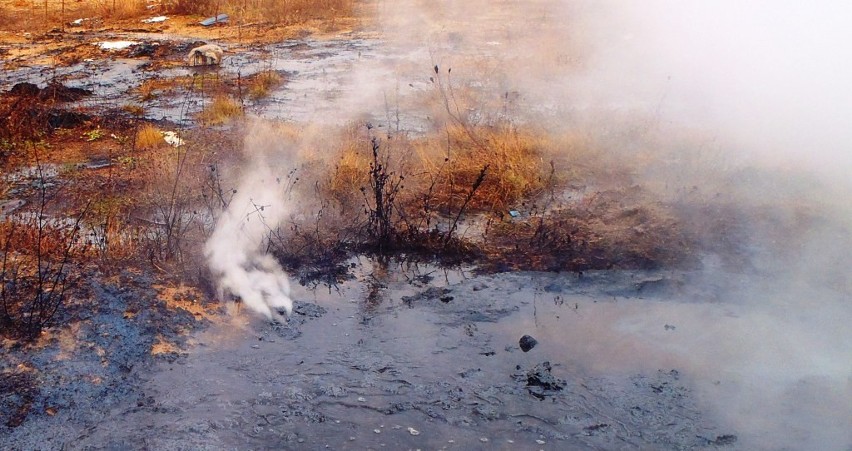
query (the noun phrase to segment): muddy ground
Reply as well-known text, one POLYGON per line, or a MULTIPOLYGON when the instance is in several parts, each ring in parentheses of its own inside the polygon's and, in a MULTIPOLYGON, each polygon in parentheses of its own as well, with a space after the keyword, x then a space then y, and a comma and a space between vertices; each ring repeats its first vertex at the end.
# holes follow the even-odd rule
MULTIPOLYGON (((155 334, 174 340, 179 330, 146 330, 153 316, 157 324, 193 322, 188 311, 141 311, 130 319, 123 314, 135 298, 146 296, 145 288, 103 287, 95 293, 104 309, 79 331, 80 343, 94 343, 59 359, 61 343, 53 343, 33 363, 55 379, 33 395, 31 417, 20 426, 6 429, 5 448, 20 449, 538 449, 703 449, 736 445, 738 430, 721 426, 701 404, 692 389, 695 376, 673 366, 642 365, 638 372, 618 363, 632 347, 628 342, 609 348, 592 337, 594 329, 617 327, 622 320, 612 314, 623 304, 683 303, 685 274, 621 272, 578 274, 517 273, 475 276, 470 270, 443 270, 428 266, 374 263, 367 260, 355 263, 359 277, 335 287, 297 288, 295 313, 286 326, 235 313, 184 337, 185 348, 151 357, 147 351, 155 334), (538 342, 525 352, 518 343, 525 334, 538 342), (165 322, 155 316, 175 315, 165 322)), ((661 347, 676 346, 681 331, 661 318, 647 330, 634 330, 633 334, 658 337, 661 347)), ((692 298, 688 302, 701 305, 714 300, 692 298)))
MULTIPOLYGON (((50 328, 33 346, 4 341, 0 388, 0 449, 808 449, 819 444, 828 449, 850 450, 848 380, 824 378, 820 369, 844 370, 844 362, 790 351, 800 336, 843 357, 848 349, 831 338, 849 336, 835 321, 847 313, 848 285, 806 287, 794 292, 755 268, 719 270, 721 256, 709 255, 698 270, 479 273, 476 266, 444 269, 428 265, 354 258, 348 267, 351 278, 334 285, 294 286, 295 309, 286 325, 266 321, 236 304, 223 304, 198 289, 164 289, 163 273, 119 270, 117 275, 92 274, 84 294, 95 309, 64 308, 57 322, 74 326, 50 328), (763 385, 779 389, 763 397, 763 385), (816 308, 809 295, 826 300, 816 308)), ((23 80, 43 88, 51 79, 94 94, 70 105, 114 111, 130 101, 144 106, 144 118, 168 129, 192 129, 195 115, 212 97, 189 80, 206 77, 228 81, 249 113, 297 124, 346 122, 360 85, 347 82, 353 71, 368 79, 398 78, 397 96, 366 107, 369 120, 390 130, 421 131, 429 113, 405 108, 406 96, 429 92, 432 62, 425 52, 385 48, 375 33, 357 31, 322 37, 299 36, 270 44, 226 43, 226 61, 216 70, 185 67, 185 51, 209 38, 180 33, 85 30, 52 33, 37 40, 49 52, 36 59, 28 51, 31 40, 5 44, 0 87, 4 92, 23 80), (285 82, 262 99, 242 98, 238 80, 267 69, 281 74, 285 82), (152 79, 179 80, 149 99, 135 89, 152 79), (94 44, 124 40, 138 42, 126 50, 103 51, 94 44)), ((552 105, 511 105, 548 111, 552 105)), ((20 205, 13 191, 3 205, 20 205)))

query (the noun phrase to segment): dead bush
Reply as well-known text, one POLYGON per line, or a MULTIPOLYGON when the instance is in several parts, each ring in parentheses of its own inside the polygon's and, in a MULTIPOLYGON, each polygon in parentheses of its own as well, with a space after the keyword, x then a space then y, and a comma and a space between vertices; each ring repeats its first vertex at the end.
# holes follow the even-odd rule
POLYGON ((40 207, 34 211, 7 219, 0 224, 0 296, 0 325, 4 334, 28 340, 37 337, 44 328, 49 325, 64 302, 68 292, 80 279, 79 265, 86 262, 90 246, 82 236, 81 230, 86 210, 70 218, 51 218, 45 215, 46 201, 45 188, 42 188, 40 207))

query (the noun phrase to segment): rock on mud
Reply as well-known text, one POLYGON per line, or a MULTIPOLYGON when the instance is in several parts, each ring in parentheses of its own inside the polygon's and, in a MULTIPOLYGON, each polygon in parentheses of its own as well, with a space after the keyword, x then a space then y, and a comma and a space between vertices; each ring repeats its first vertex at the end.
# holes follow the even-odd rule
POLYGON ((527 352, 534 348, 538 343, 536 339, 529 335, 525 335, 520 338, 519 343, 520 348, 523 352, 527 352))

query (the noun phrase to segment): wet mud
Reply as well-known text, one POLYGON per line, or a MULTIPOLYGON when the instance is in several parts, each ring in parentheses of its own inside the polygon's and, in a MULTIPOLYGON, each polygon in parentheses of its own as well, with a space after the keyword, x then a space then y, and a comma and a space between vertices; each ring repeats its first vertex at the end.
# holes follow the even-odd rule
MULTIPOLYGON (((648 280, 659 280, 661 274, 615 273, 579 276, 538 273, 476 275, 466 270, 446 271, 429 266, 377 265, 364 260, 359 276, 336 287, 296 288, 296 307, 287 325, 268 322, 238 312, 235 304, 227 320, 186 337, 189 353, 155 357, 144 355, 154 331, 146 331, 143 318, 137 316, 133 327, 121 315, 129 294, 105 288, 96 295, 109 301, 97 318, 95 343, 108 351, 109 363, 73 360, 73 366, 54 369, 60 374, 97 371, 105 381, 93 387, 86 380, 55 385, 32 402, 56 407, 53 415, 40 414, 17 428, 7 429, 6 446, 15 449, 392 449, 612 449, 616 448, 703 449, 736 444, 736 431, 722 428, 701 407, 692 390, 691 378, 672 366, 599 371, 589 359, 592 338, 576 328, 604 327, 611 318, 605 313, 614 302, 643 302, 639 288, 648 280), (524 353, 518 340, 528 333, 541 343, 524 353)), ((617 366, 618 358, 601 351, 595 359, 617 366)))

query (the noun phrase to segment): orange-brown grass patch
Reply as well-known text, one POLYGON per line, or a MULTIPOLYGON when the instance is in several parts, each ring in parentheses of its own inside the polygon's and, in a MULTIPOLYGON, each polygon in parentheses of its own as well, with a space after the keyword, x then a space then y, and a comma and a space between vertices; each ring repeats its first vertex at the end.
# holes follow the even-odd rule
POLYGON ((243 107, 235 100, 231 96, 217 95, 213 99, 198 116, 201 121, 208 125, 218 125, 223 124, 236 117, 243 116, 243 107))
POLYGON ((212 15, 218 13, 229 13, 233 22, 239 23, 262 22, 270 22, 287 25, 305 22, 311 20, 328 20, 351 17, 354 13, 356 2, 352 0, 257 0, 250 2, 235 0, 214 1, 210 0, 193 1, 187 0, 176 0, 167 5, 167 9, 175 13, 184 14, 191 14, 212 15))
POLYGON ((165 142, 161 131, 154 125, 146 123, 138 128, 136 132, 135 139, 136 147, 140 149, 147 149, 164 146, 165 142))
MULTIPOLYGON (((125 19, 142 17, 149 14, 146 7, 149 3, 144 0, 124 0, 120 1, 106 0, 97 0, 93 2, 88 2, 91 9, 89 14, 103 17, 107 17, 115 19, 125 19)), ((84 11, 78 11, 77 14, 84 13, 84 11)))
MULTIPOLYGON (((448 127, 446 134, 436 133, 421 138, 409 138, 398 136, 380 142, 381 154, 393 156, 391 160, 382 162, 395 177, 405 177, 399 200, 420 205, 427 204, 437 211, 452 212, 461 207, 484 169, 485 177, 465 208, 472 212, 503 211, 542 191, 550 179, 550 144, 544 136, 507 127, 458 127, 448 127)), ((368 187, 373 160, 370 138, 353 127, 342 138, 335 167, 327 185, 331 195, 341 201, 352 198, 352 194, 368 187)))
POLYGON ((446 129, 446 136, 429 138, 413 143, 418 151, 424 172, 434 184, 432 191, 436 205, 449 209, 458 208, 469 194, 473 185, 484 169, 485 177, 481 185, 468 204, 469 211, 503 211, 540 192, 547 181, 549 166, 545 152, 547 144, 543 136, 505 126, 489 127, 451 126, 446 129))

